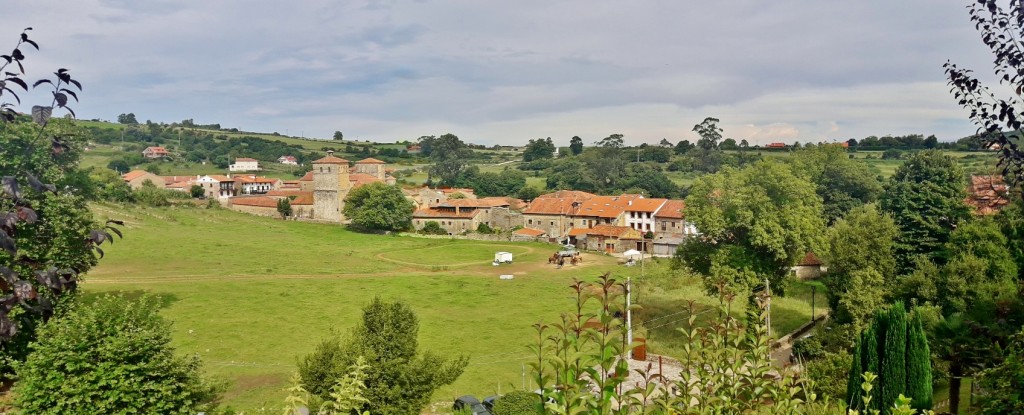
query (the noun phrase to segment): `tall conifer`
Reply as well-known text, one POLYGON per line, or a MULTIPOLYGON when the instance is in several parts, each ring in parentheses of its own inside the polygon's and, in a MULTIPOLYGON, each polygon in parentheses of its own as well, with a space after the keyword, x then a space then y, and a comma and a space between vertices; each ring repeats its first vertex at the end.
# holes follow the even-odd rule
POLYGON ((858 337, 852 353, 852 361, 850 370, 848 376, 848 381, 846 398, 849 408, 854 409, 860 409, 862 405, 860 385, 862 381, 861 377, 864 370, 862 366, 862 338, 858 337))
POLYGON ((880 393, 880 403, 882 408, 891 408, 899 396, 906 393, 907 379, 907 364, 906 359, 907 351, 907 321, 905 308, 902 302, 897 302, 888 309, 888 318, 884 344, 884 353, 881 360, 880 393))
POLYGON ((908 325, 907 364, 907 379, 906 396, 912 399, 911 405, 916 409, 932 409, 932 377, 929 346, 921 318, 920 310, 914 310, 913 319, 908 325))

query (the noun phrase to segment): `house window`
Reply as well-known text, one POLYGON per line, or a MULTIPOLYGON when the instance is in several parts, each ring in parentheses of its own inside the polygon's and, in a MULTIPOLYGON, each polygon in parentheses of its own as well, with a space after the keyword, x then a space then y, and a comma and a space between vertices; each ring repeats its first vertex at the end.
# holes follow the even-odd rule
POLYGON ((554 226, 554 221, 550 221, 550 226, 554 226))
POLYGON ((533 220, 531 219, 527 221, 529 222, 528 223, 532 225, 533 224, 533 220))
POLYGON ((322 173, 323 173, 323 167, 321 167, 323 166, 319 167, 319 172, 322 173))
POLYGON ((663 232, 666 231, 666 224, 664 223, 662 223, 661 229, 663 232))

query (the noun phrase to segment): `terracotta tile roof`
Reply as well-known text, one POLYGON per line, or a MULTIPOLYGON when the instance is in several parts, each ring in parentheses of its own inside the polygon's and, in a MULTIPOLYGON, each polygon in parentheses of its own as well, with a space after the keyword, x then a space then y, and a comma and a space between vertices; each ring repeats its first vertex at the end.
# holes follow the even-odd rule
POLYGON ((374 176, 362 173, 353 173, 349 175, 349 180, 352 185, 353 189, 367 184, 376 182, 380 182, 381 180, 374 176))
POLYGON ((281 188, 282 189, 296 189, 300 188, 300 181, 298 180, 292 180, 288 181, 282 181, 281 188))
POLYGON ((329 155, 317 160, 316 160, 311 163, 316 164, 341 164, 348 165, 348 161, 344 159, 336 157, 332 155, 329 155))
POLYGON ((181 182, 176 182, 167 184, 166 183, 165 188, 172 189, 190 189, 193 184, 194 186, 194 182, 188 181, 179 181, 181 182))
POLYGON ((546 233, 545 231, 529 228, 522 228, 512 233, 518 235, 530 236, 535 237, 545 235, 546 233))
POLYGON ((265 177, 251 176, 240 175, 236 175, 234 178, 236 182, 243 183, 275 183, 280 179, 273 179, 265 177))
POLYGON ((288 155, 284 156, 280 156, 278 160, 280 161, 280 160, 296 162, 298 160, 293 156, 288 155))
POLYGON ((189 182, 193 181, 198 177, 194 176, 161 176, 168 185, 173 183, 184 182, 189 182))
POLYGON ((304 192, 300 195, 295 198, 295 199, 290 201, 290 205, 301 206, 312 206, 314 202, 314 197, 312 192, 304 192))
POLYGON ((658 211, 667 201, 667 199, 650 199, 647 198, 641 199, 634 200, 625 207, 625 211, 640 212, 649 212, 653 213, 658 211))
POLYGON ((147 147, 144 151, 148 151, 152 153, 161 154, 165 154, 170 153, 166 149, 160 146, 149 146, 151 147, 147 147))
POLYGON ((823 264, 816 256, 813 252, 807 252, 805 256, 798 264, 798 266, 819 266, 823 264))
POLYGON ((965 202, 973 207, 977 215, 991 215, 997 213, 1009 203, 1008 194, 1009 188, 1006 184, 1002 176, 994 175, 986 175, 984 176, 971 176, 968 188, 968 195, 965 202))
POLYGON ((586 228, 573 228, 568 232, 568 236, 577 236, 586 235, 590 229, 586 228))
POLYGON ((236 180, 223 175, 209 175, 207 176, 214 180, 220 182, 233 182, 236 180))
POLYGON ((537 198, 532 201, 527 208, 523 210, 523 214, 552 215, 568 215, 572 213, 573 209, 573 203, 579 202, 579 200, 571 197, 550 197, 546 198, 537 198))
POLYGON ((132 181, 139 178, 152 173, 142 170, 133 170, 122 175, 122 179, 125 181, 132 181))
POLYGON ((489 208, 494 207, 509 206, 509 202, 503 198, 489 197, 490 198, 474 199, 449 199, 437 205, 439 207, 479 208, 489 208))
POLYGON ((765 146, 767 148, 785 148, 786 146, 786 144, 785 143, 777 142, 775 143, 770 143, 765 146))
POLYGON ((597 195, 586 192, 571 190, 561 190, 550 193, 543 194, 537 197, 537 199, 546 198, 575 198, 580 200, 584 200, 589 199, 597 195))
POLYGON ((460 210, 457 214, 454 210, 448 209, 443 209, 428 208, 424 209, 418 209, 413 214, 413 218, 443 218, 464 219, 473 218, 481 211, 477 209, 467 210, 460 210))
POLYGON ((238 162, 257 162, 257 160, 252 158, 236 158, 235 161, 238 162))
POLYGON ((386 162, 377 159, 371 158, 367 158, 356 162, 356 164, 386 164, 386 162))
POLYGON ((308 172, 298 181, 313 181, 313 172, 311 171, 309 172, 308 172))
POLYGON ((630 194, 626 194, 619 196, 596 196, 584 202, 583 202, 575 216, 597 217, 604 218, 616 218, 623 213, 628 205, 628 201, 640 200, 643 196, 630 194))
POLYGON ((656 218, 673 219, 682 219, 685 217, 683 211, 685 208, 685 201, 681 200, 668 200, 655 214, 656 218))
POLYGON ((232 205, 246 206, 259 207, 268 207, 277 208, 277 199, 264 196, 258 196, 254 197, 233 197, 229 200, 232 205))
POLYGON ((448 194, 460 193, 467 194, 475 194, 474 190, 470 188, 439 188, 435 190, 448 194))

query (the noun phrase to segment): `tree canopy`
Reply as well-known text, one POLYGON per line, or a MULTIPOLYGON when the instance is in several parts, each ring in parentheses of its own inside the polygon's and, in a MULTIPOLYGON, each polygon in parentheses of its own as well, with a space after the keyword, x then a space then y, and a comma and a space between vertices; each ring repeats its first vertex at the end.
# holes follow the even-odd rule
POLYGON ((809 251, 817 250, 823 243, 824 221, 821 215, 821 203, 811 182, 793 173, 789 166, 775 162, 762 161, 741 169, 726 168, 720 173, 703 176, 695 181, 686 200, 688 221, 693 223, 702 233, 701 238, 693 238, 681 245, 677 256, 683 263, 704 276, 710 287, 723 282, 742 293, 756 286, 761 278, 770 278, 775 292, 784 293, 783 281, 789 267, 793 265, 809 251), (729 277, 731 281, 720 281, 729 277))
POLYGON ((367 229, 391 231, 407 230, 411 225, 412 213, 415 207, 411 201, 407 199, 399 187, 377 182, 361 186, 351 191, 345 199, 343 213, 353 224, 367 229))
POLYGON ((554 157, 555 147, 550 136, 546 139, 531 139, 522 152, 523 160, 525 162, 529 162, 540 159, 549 159, 554 157))

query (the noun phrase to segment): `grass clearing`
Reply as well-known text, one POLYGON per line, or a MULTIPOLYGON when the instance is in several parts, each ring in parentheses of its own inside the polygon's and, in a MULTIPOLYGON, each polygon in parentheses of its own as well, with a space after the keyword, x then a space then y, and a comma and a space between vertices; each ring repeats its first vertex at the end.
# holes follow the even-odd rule
MULTIPOLYGON (((99 219, 118 218, 126 221, 125 237, 106 249, 107 255, 81 285, 87 295, 115 292, 157 295, 167 304, 162 313, 174 322, 173 343, 181 353, 196 353, 203 359, 206 372, 229 383, 224 402, 240 410, 281 407, 285 387, 299 357, 311 352, 319 341, 332 333, 346 333, 360 317, 361 308, 374 296, 404 299, 415 309, 420 320, 420 348, 450 356, 469 354, 471 363, 456 383, 440 390, 433 398, 438 403, 463 394, 488 395, 523 385, 523 367, 532 357, 527 347, 534 339, 533 323, 552 323, 574 306, 569 286, 575 278, 592 281, 606 271, 618 279, 641 277, 639 267, 620 267, 612 257, 586 252, 584 265, 556 269, 545 261, 554 246, 546 244, 473 241, 359 234, 334 225, 275 220, 223 210, 181 207, 150 209, 103 204, 92 206, 99 219), (515 263, 494 267, 490 263, 496 250, 514 252, 515 263), (513 281, 498 280, 498 274, 515 274, 513 281)), ((638 302, 648 310, 644 318, 657 318, 678 312, 689 298, 712 307, 717 301, 704 295, 699 283, 675 275, 674 283, 657 296, 638 292, 638 302)), ((790 307, 777 301, 776 332, 807 318, 798 296, 790 307)), ((672 339, 655 330, 649 347, 653 353, 672 353, 672 339)))

